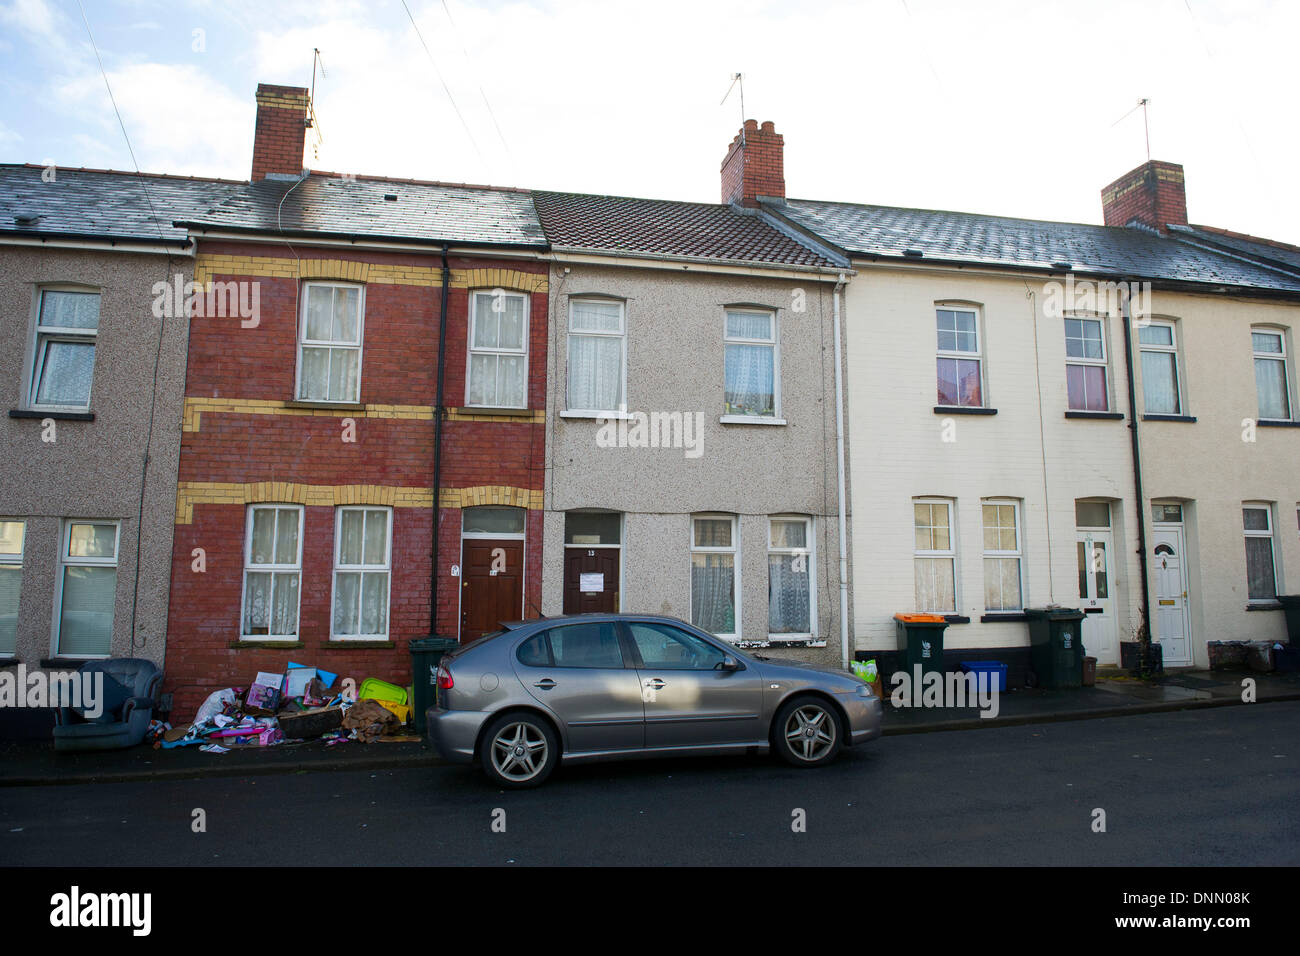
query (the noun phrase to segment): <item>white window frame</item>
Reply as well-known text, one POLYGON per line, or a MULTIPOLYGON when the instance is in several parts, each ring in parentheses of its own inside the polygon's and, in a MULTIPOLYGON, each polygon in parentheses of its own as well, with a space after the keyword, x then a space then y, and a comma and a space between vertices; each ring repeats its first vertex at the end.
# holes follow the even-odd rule
MULTIPOLYGON (((1097 315, 1065 314, 1062 329, 1065 333, 1067 380, 1067 410, 1076 411, 1107 413, 1111 411, 1111 375, 1109 365, 1109 350, 1107 346, 1107 324, 1103 317, 1097 315), (1069 404, 1068 370, 1071 366, 1096 367, 1103 369, 1105 407, 1101 409, 1077 409, 1069 404), (1072 321, 1087 323, 1097 323, 1102 355, 1098 358, 1071 356, 1068 351, 1071 338, 1064 323, 1072 321)), ((1088 339, 1078 340, 1086 343, 1088 339)))
POLYGON ((26 407, 33 410, 76 412, 89 412, 94 394, 94 366, 92 362, 91 385, 85 404, 77 405, 38 403, 37 398, 48 344, 56 342, 63 342, 92 346, 98 358, 98 339, 99 323, 102 318, 102 290, 68 283, 40 285, 36 290, 33 319, 32 350, 27 363, 28 383, 26 407), (70 293, 96 296, 98 301, 96 329, 89 329, 42 326, 40 322, 43 301, 45 293, 70 293))
MULTIPOLYGON (((1284 329, 1272 327, 1252 327, 1250 331, 1252 336, 1252 372, 1255 372, 1254 363, 1261 360, 1278 361, 1282 367, 1283 396, 1287 406, 1287 417, 1278 419, 1259 417, 1259 421, 1293 421, 1295 416, 1294 398, 1291 392, 1291 382, 1289 354, 1287 348, 1287 335, 1284 329), (1277 338, 1280 346, 1280 352, 1261 352, 1255 349, 1253 338, 1256 334, 1273 336, 1277 338)), ((1257 392, 1256 399, 1258 408, 1259 396, 1259 383, 1257 373, 1255 377, 1257 392)))
POLYGON ((1145 414, 1172 415, 1186 415, 1179 355, 1178 351, 1178 336, 1177 323, 1170 320, 1152 320, 1139 326, 1138 338, 1139 366, 1141 365, 1141 353, 1146 352, 1169 354, 1172 358, 1176 404, 1176 409, 1171 412, 1154 412, 1148 407, 1145 377, 1143 383, 1143 409, 1145 414), (1141 327, 1160 327, 1169 329, 1171 341, 1169 345, 1146 343, 1141 342, 1141 327))
POLYGON ((561 417, 630 417, 627 412, 628 367, 627 322, 626 302, 620 299, 595 295, 570 296, 568 306, 568 322, 566 332, 565 408, 561 413, 561 417), (575 337, 596 337, 619 338, 621 347, 620 356, 621 366, 619 408, 613 409, 573 408, 570 393, 573 367, 572 346, 575 337), (573 319, 575 306, 583 302, 595 302, 619 307, 620 332, 591 331, 573 331, 573 319))
MULTIPOLYGON (((282 643, 287 642, 292 643, 301 641, 301 606, 303 587, 302 556, 305 533, 305 509, 301 504, 266 502, 248 505, 246 512, 241 600, 239 611, 239 638, 241 642, 282 643), (296 561, 293 565, 269 563, 255 565, 251 563, 251 547, 254 522, 254 513, 258 510, 296 510, 298 514, 298 535, 296 561), (293 634, 281 635, 270 634, 270 624, 273 619, 274 597, 274 574, 296 572, 298 576, 298 604, 295 616, 296 629, 293 634), (248 576, 250 572, 272 574, 272 587, 268 599, 268 634, 244 634, 248 576)), ((275 543, 273 539, 271 553, 275 553, 275 543)), ((278 535, 278 520, 274 534, 278 535)))
MULTIPOLYGON (((390 641, 392 618, 391 594, 392 590, 392 575, 393 511, 391 507, 374 505, 337 506, 335 518, 335 538, 331 586, 330 619, 331 641, 390 641), (337 634, 334 629, 336 602, 338 598, 338 577, 340 573, 364 575, 368 574, 385 573, 387 581, 385 601, 387 630, 378 634, 337 634), (343 564, 341 557, 343 516, 348 512, 381 512, 385 514, 386 530, 384 558, 382 564, 343 564)), ((364 597, 364 586, 358 588, 357 621, 361 622, 364 597)), ((362 555, 364 560, 364 520, 363 516, 362 555)))
MULTIPOLYGON (((951 360, 973 361, 977 363, 979 369, 980 391, 981 402, 977 405, 947 405, 943 407, 970 408, 983 408, 990 407, 987 389, 986 365, 983 352, 982 313, 981 307, 970 303, 960 302, 935 302, 931 327, 936 349, 936 360, 946 359, 951 360), (937 339, 938 331, 937 324, 939 311, 965 312, 974 315, 975 351, 938 348, 937 339)), ((936 361, 935 373, 936 377, 936 404, 938 404, 937 397, 938 374, 936 361)))
MULTIPOLYGON (((26 519, 0 516, 0 523, 13 523, 19 525, 20 530, 19 535, 18 551, 14 554, 0 552, 0 567, 8 568, 17 567, 20 575, 19 586, 19 601, 21 602, 22 583, 21 578, 24 560, 26 537, 26 519)), ((0 658, 12 656, 17 652, 16 643, 14 649, 8 653, 0 652, 0 658)), ((18 637, 15 633, 15 642, 18 637)))
POLYGON ((781 387, 780 338, 777 310, 752 307, 739 306, 723 308, 723 370, 724 402, 722 422, 779 422, 782 418, 781 387), (732 345, 770 347, 773 354, 773 412, 769 415, 755 415, 728 411, 726 407, 726 351, 732 345), (771 333, 769 338, 755 339, 728 335, 727 318, 733 315, 762 316, 769 318, 771 333))
MULTIPOLYGON (((1016 499, 998 498, 981 499, 981 531, 986 531, 988 526, 984 523, 984 506, 1005 507, 1010 506, 1013 510, 1015 537, 1015 549, 1011 551, 982 547, 982 556, 984 560, 1003 560, 1014 559, 1018 564, 1019 604, 1015 607, 991 608, 987 607, 988 572, 985 566, 985 611, 989 614, 1012 614, 1023 613, 1026 603, 1025 564, 1023 554, 1022 511, 1020 501, 1016 499)), ((981 535, 981 546, 985 544, 981 535)))
POLYGON ((516 408, 523 409, 529 407, 529 370, 530 301, 531 296, 526 293, 512 290, 484 289, 470 290, 469 326, 467 330, 465 384, 465 407, 492 408, 516 408), (473 358, 477 355, 491 355, 497 357, 498 369, 501 356, 522 356, 524 369, 523 392, 520 404, 514 405, 473 403, 470 398, 472 391, 471 379, 473 364, 473 358), (476 325, 478 318, 478 299, 480 295, 495 296, 499 291, 504 297, 520 299, 523 303, 522 316, 522 347, 518 349, 497 347, 474 347, 476 325))
MULTIPOLYGON (((741 569, 741 555, 739 535, 739 520, 737 515, 724 513, 692 513, 689 522, 689 552, 692 557, 696 554, 731 554, 733 558, 734 633, 720 633, 713 635, 732 643, 738 642, 744 633, 741 619, 743 600, 741 569), (731 547, 696 546, 694 532, 696 520, 728 520, 731 525, 731 547)), ((693 568, 693 560, 687 560, 688 582, 688 595, 690 595, 689 621, 694 627, 693 582, 691 575, 693 568)))
POLYGON ((917 560, 945 559, 950 560, 953 570, 953 609, 915 608, 919 612, 952 615, 956 614, 961 606, 960 573, 958 558, 955 499, 936 497, 911 498, 913 508, 909 515, 909 525, 912 541, 914 559, 913 563, 914 567, 917 560), (945 550, 935 550, 917 549, 915 539, 915 505, 946 505, 949 521, 949 548, 945 550))
POLYGON ((302 282, 301 293, 301 303, 297 334, 295 384, 295 401, 327 405, 359 405, 363 372, 366 288, 364 284, 330 281, 311 280, 302 282), (303 397, 303 352, 306 347, 356 351, 357 355, 357 384, 355 396, 350 399, 310 399, 303 397), (356 289, 358 293, 357 337, 355 344, 337 342, 333 340, 310 340, 306 339, 308 307, 311 288, 337 288, 356 289))
MULTIPOLYGON (((54 657, 78 660, 97 660, 110 658, 112 654, 112 635, 111 631, 109 653, 94 655, 62 653, 60 647, 66 569, 70 567, 109 567, 119 569, 121 526, 121 520, 84 518, 64 519, 61 530, 58 572, 56 581, 51 650, 54 657), (71 530, 77 524, 111 525, 115 528, 114 543, 114 554, 112 558, 90 557, 69 557, 71 530)), ((114 607, 114 626, 116 623, 116 607, 114 607)), ((114 604, 116 604, 116 590, 115 586, 114 604)))
POLYGON ((1254 598, 1249 595, 1250 570, 1247 556, 1246 576, 1248 604, 1256 604, 1271 605, 1277 603, 1277 596, 1281 591, 1281 583, 1279 574, 1277 549, 1274 537, 1274 527, 1273 506, 1271 502, 1249 501, 1242 503, 1243 517, 1243 535, 1245 539, 1256 538, 1264 538, 1269 541, 1271 562, 1273 575, 1273 597, 1254 598), (1244 514, 1245 510, 1259 510, 1266 514, 1268 527, 1264 530, 1253 530, 1245 528, 1244 514))
POLYGON ((768 554, 791 555, 802 555, 806 557, 805 569, 808 583, 809 603, 809 631, 804 632, 768 633, 769 641, 816 641, 817 617, 815 556, 814 519, 808 515, 788 514, 769 515, 768 526, 768 554), (805 546, 801 548, 776 547, 772 542, 773 526, 776 521, 801 522, 805 525, 805 546))

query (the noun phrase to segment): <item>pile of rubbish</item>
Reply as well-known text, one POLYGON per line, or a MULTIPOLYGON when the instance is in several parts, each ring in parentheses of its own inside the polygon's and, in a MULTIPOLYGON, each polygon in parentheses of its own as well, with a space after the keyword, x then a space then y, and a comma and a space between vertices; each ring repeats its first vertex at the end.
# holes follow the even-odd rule
POLYGON ((321 738, 329 746, 352 741, 372 743, 401 734, 411 715, 408 689, 370 677, 357 688, 351 679, 340 682, 338 675, 315 667, 291 663, 283 674, 259 672, 250 687, 221 689, 209 695, 189 725, 175 725, 153 720, 146 738, 156 750, 195 745, 209 753, 224 753, 236 748, 267 747, 321 738))

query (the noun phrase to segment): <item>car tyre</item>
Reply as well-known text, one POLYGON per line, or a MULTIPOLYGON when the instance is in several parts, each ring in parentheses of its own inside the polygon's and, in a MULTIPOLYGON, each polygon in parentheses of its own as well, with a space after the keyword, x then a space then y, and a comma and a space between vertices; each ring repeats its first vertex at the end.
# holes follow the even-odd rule
POLYGON ((485 773, 495 784, 508 789, 524 789, 539 786, 549 777, 559 762, 560 748, 558 735, 548 721, 537 715, 524 712, 514 712, 500 715, 490 722, 480 742, 479 758, 485 773))
POLYGON ((787 701, 777 712, 772 729, 772 744, 779 757, 790 765, 801 768, 821 767, 835 759, 841 749, 845 735, 844 721, 834 705, 818 697, 800 696, 787 701))

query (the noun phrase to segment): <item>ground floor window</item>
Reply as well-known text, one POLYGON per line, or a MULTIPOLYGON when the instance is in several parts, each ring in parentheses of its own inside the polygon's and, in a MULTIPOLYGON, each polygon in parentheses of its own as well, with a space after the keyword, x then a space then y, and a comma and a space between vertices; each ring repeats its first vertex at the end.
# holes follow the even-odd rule
POLYGON ((2 519, 0 523, 0 657, 12 657, 16 650, 16 628, 22 577, 25 524, 20 520, 2 519))
POLYGON ((770 519, 768 559, 769 571, 769 636, 774 637, 810 637, 812 633, 813 578, 811 540, 811 520, 803 517, 775 517, 770 519))
POLYGON ((954 613, 956 608, 955 550, 952 519, 953 505, 950 500, 936 499, 916 499, 914 503, 914 565, 916 610, 929 612, 954 613))
POLYGON ((335 639, 387 640, 388 634, 391 563, 391 510, 386 508, 342 507, 337 509, 333 590, 332 635, 335 639))
POLYGON ((691 620, 695 626, 722 637, 734 638, 738 633, 737 597, 739 590, 736 543, 736 520, 734 516, 700 516, 692 518, 691 560, 691 620))
POLYGON ((244 589, 241 634, 245 640, 295 640, 298 636, 302 547, 302 507, 298 505, 253 505, 248 511, 245 553, 244 589))
POLYGON ((1019 530, 1019 504, 1013 501, 986 501, 982 503, 985 607, 988 611, 1018 611, 1023 609, 1022 584, 1022 557, 1019 530))
POLYGON ((60 552, 60 566, 56 646, 58 656, 81 657, 104 657, 110 655, 115 604, 120 526, 114 521, 70 520, 64 523, 60 552))
POLYGON ((1271 506, 1264 503, 1247 503, 1243 508, 1243 521, 1247 563, 1248 599, 1252 602, 1275 602, 1277 595, 1277 585, 1272 533, 1271 506))

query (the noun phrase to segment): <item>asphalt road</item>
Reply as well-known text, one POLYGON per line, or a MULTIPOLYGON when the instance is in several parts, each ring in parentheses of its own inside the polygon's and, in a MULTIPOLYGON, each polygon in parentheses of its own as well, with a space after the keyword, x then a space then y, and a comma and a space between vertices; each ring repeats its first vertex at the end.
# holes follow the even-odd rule
POLYGON ((543 789, 520 792, 495 791, 476 768, 448 767, 377 772, 334 772, 0 790, 0 865, 117 865, 397 864, 602 865, 700 864, 1191 865, 1300 864, 1300 703, 1278 703, 1061 723, 888 737, 848 753, 823 771, 798 771, 766 758, 643 761, 560 769, 543 789), (206 832, 192 832, 193 809, 206 810, 206 832), (1093 832, 1095 808, 1105 810, 1106 833, 1093 832), (793 832, 796 809, 806 812, 806 832, 793 832), (494 810, 504 810, 505 833, 493 832, 494 810))

